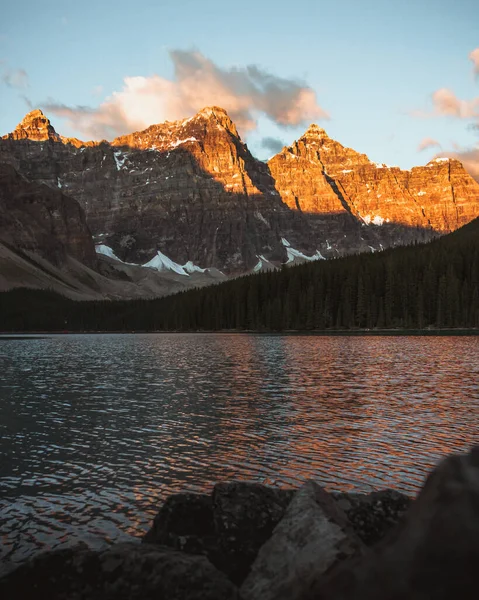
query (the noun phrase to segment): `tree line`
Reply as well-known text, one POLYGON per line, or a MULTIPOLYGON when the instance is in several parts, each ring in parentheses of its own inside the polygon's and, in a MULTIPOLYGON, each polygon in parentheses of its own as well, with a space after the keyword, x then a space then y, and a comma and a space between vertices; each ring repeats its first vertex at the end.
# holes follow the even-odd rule
POLYGON ((163 298, 122 301, 74 301, 49 291, 20 289, 0 294, 0 331, 171 331, 232 330, 252 330, 256 331, 315 330, 462 328, 479 328, 479 219, 457 231, 429 243, 387 250, 380 253, 359 255, 283 268, 279 271, 262 273, 242 277, 209 287, 191 290, 163 298))

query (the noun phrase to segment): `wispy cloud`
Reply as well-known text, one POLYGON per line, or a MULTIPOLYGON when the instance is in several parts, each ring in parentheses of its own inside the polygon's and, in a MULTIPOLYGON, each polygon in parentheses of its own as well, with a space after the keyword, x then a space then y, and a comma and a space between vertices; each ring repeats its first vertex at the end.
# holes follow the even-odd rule
POLYGON ((275 154, 279 153, 285 145, 281 139, 272 137, 264 137, 261 141, 261 147, 275 154))
POLYGON ((442 88, 432 93, 433 111, 433 115, 442 116, 450 116, 462 119, 467 119, 479 117, 479 97, 469 100, 461 100, 450 90, 446 88, 442 88))
POLYGON ((29 81, 28 76, 25 70, 21 68, 12 69, 7 65, 6 61, 0 61, 0 77, 2 82, 9 87, 15 89, 24 90, 29 87, 29 81))
POLYGON ((285 128, 308 124, 313 120, 330 118, 327 112, 318 104, 314 90, 302 81, 276 76, 255 65, 223 69, 198 51, 173 50, 170 55, 174 68, 174 77, 170 80, 156 75, 148 76, 125 77, 122 90, 115 92, 96 108, 66 106, 51 101, 43 105, 45 109, 69 121, 69 125, 88 137, 112 139, 111 137, 144 128, 153 123, 191 116, 206 105, 219 105, 226 109, 241 131, 245 133, 256 128, 258 115, 263 114, 280 126, 285 128))
MULTIPOLYGON (((479 120, 479 96, 468 100, 458 98, 452 90, 444 87, 434 91, 431 95, 432 109, 427 111, 421 110, 411 111, 411 115, 419 118, 438 117, 450 117, 465 120, 479 120)), ((474 74, 479 76, 479 47, 470 52, 469 57, 473 64, 474 74)))
POLYGON ((421 152, 427 149, 438 147, 440 148, 441 146, 439 142, 429 137, 427 137, 422 140, 418 146, 417 150, 421 152))
POLYGON ((475 76, 479 78, 479 47, 475 49, 469 54, 469 59, 472 61, 473 65, 473 71, 475 76))

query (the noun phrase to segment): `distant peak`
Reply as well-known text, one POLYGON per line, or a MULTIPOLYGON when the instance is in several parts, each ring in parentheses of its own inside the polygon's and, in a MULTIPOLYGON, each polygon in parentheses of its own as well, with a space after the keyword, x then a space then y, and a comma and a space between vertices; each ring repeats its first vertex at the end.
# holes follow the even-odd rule
POLYGON ((325 138, 329 138, 329 137, 325 130, 314 123, 312 123, 308 128, 303 136, 307 136, 312 137, 310 136, 325 138))
POLYGON ((49 120, 40 109, 35 109, 26 114, 22 121, 17 126, 12 134, 9 135, 16 139, 30 139, 36 141, 45 141, 50 139, 56 141, 61 141, 60 137, 56 132, 49 120))
POLYGON ((220 125, 236 137, 239 137, 239 135, 235 125, 224 108, 216 106, 207 106, 202 109, 196 114, 195 118, 199 117, 208 120, 213 119, 220 125))
POLYGON ((226 110, 218 106, 209 106, 205 107, 198 112, 197 115, 199 116, 203 116, 208 117, 212 115, 217 115, 226 116, 229 118, 226 110))
POLYGON ((24 117, 23 121, 31 120, 37 118, 43 118, 48 121, 49 121, 47 117, 44 114, 41 109, 35 109, 31 111, 24 117))

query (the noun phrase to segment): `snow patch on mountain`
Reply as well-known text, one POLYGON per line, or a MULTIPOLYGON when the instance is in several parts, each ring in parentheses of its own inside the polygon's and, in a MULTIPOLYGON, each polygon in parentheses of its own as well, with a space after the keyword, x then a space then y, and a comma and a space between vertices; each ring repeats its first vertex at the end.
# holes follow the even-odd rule
POLYGON ((116 164, 116 167, 119 172, 122 167, 123 167, 126 160, 126 156, 123 154, 121 150, 118 150, 113 152, 114 159, 116 164))
POLYGON ((318 249, 315 254, 311 256, 307 256, 300 251, 293 248, 290 244, 285 238, 281 238, 282 244, 286 248, 287 254, 287 259, 286 264, 289 264, 293 262, 297 259, 309 261, 321 260, 325 260, 325 258, 318 249))
POLYGON ((99 244, 95 246, 95 250, 97 254, 100 254, 106 256, 122 263, 124 262, 116 256, 112 249, 108 246, 104 244, 99 244))
POLYGON ((202 268, 196 265, 191 261, 189 261, 184 265, 182 266, 183 270, 190 274, 192 274, 196 272, 203 273, 207 272, 207 268, 202 268))
POLYGON ((180 265, 169 258, 160 251, 157 251, 157 255, 155 256, 149 261, 143 265, 143 267, 150 268, 159 271, 159 272, 172 271, 180 275, 189 276, 189 273, 180 265))
POLYGON ((374 217, 371 217, 371 215, 367 215, 363 217, 361 215, 361 218, 366 225, 370 225, 371 224, 379 226, 382 226, 385 222, 389 222, 389 218, 385 219, 379 215, 375 215, 374 217))
POLYGON ((174 148, 178 147, 178 146, 188 142, 194 142, 198 141, 197 138, 193 137, 188 137, 190 138, 180 139, 182 140, 177 140, 169 145, 170 148, 174 148))
POLYGON ((277 270, 277 267, 262 255, 257 255, 258 261, 258 262, 253 269, 253 272, 257 273, 263 271, 270 271, 277 270))

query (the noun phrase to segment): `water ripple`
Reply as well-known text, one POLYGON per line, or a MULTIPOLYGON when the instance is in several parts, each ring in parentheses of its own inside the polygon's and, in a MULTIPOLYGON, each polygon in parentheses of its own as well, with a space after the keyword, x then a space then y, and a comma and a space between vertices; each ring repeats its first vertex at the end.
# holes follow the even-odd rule
POLYGON ((479 339, 459 337, 429 338, 387 338, 220 335, 144 335, 51 336, 39 340, 0 342, 0 354, 6 356, 0 377, 0 557, 5 565, 23 560, 35 551, 81 540, 95 547, 143 533, 165 496, 179 490, 207 491, 219 480, 248 479, 279 486, 296 486, 311 476, 331 489, 364 490, 390 486, 413 494, 421 484, 427 471, 445 453, 464 450, 479 441, 476 424, 479 411, 479 339))

